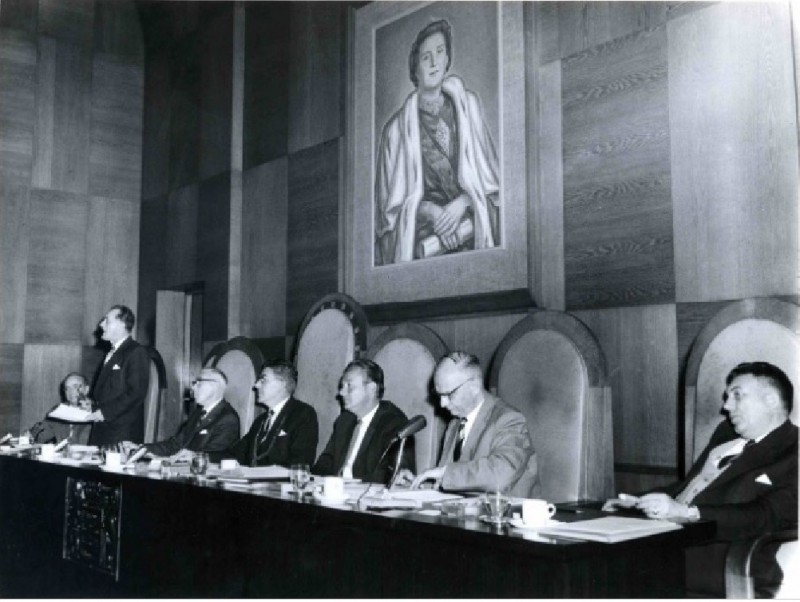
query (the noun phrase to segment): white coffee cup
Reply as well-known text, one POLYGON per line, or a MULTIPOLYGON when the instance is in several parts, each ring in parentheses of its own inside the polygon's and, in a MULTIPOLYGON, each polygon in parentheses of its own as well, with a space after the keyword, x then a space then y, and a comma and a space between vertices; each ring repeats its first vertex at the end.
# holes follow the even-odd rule
POLYGON ((343 478, 330 476, 323 479, 323 496, 330 498, 342 498, 344 495, 344 482, 343 478))
POLYGON ((223 471, 231 471, 237 469, 239 465, 238 461, 234 459, 222 459, 220 463, 220 469, 223 471))
POLYGON ((20 435, 18 442, 19 447, 20 446, 25 446, 30 445, 31 441, 30 440, 30 436, 26 435, 20 435))
POLYGON ((55 455, 55 444, 42 444, 40 451, 40 457, 43 459, 52 459, 55 455))
POLYGON ((539 499, 527 499, 522 501, 522 521, 527 526, 544 526, 555 513, 556 509, 554 505, 549 503, 545 500, 539 499))
POLYGON ((117 468, 121 467, 122 463, 122 457, 121 453, 117 452, 106 452, 105 457, 105 466, 109 468, 117 468))

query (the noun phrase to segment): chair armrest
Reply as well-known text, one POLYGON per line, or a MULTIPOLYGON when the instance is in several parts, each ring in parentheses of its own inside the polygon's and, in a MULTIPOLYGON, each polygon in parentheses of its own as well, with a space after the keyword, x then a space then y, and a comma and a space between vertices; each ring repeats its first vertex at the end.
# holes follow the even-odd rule
POLYGON ((750 574, 750 566, 753 555, 763 546, 770 543, 796 541, 798 537, 797 529, 788 529, 779 531, 766 533, 757 537, 731 543, 726 556, 725 573, 725 590, 727 598, 755 598, 753 579, 750 574))

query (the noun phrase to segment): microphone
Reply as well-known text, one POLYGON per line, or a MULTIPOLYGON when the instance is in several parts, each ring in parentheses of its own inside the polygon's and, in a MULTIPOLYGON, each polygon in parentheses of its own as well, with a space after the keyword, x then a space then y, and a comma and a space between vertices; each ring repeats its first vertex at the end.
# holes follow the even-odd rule
POLYGON ((427 423, 425 416, 421 415, 417 415, 409 420, 407 424, 401 429, 397 433, 393 440, 395 442, 401 439, 404 439, 420 431, 426 427, 427 423))

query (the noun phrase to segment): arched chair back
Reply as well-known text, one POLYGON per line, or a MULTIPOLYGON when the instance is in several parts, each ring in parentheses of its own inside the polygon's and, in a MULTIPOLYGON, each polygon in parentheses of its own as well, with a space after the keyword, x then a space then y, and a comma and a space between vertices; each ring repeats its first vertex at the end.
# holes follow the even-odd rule
POLYGON ((432 392, 432 376, 436 362, 449 351, 437 334, 425 326, 413 323, 403 323, 389 328, 381 334, 369 348, 367 356, 381 366, 384 372, 385 388, 384 398, 392 401, 405 412, 409 419, 417 415, 424 415, 428 425, 415 435, 416 464, 418 471, 435 466, 440 443, 444 428, 444 421, 438 410, 438 402, 432 392))
POLYGON ((714 430, 724 418, 722 411, 722 396, 725 389, 725 378, 732 368, 742 362, 765 361, 780 367, 793 383, 795 391, 792 421, 797 425, 800 382, 800 306, 773 298, 752 298, 731 303, 715 314, 695 339, 688 357, 685 376, 684 455, 684 474, 688 471, 707 444, 714 430))
POLYGON ((152 347, 145 347, 150 357, 150 368, 148 389, 146 398, 144 411, 145 415, 145 429, 144 442, 149 443, 155 441, 158 433, 159 414, 164 393, 167 387, 166 369, 162 358, 158 351, 152 347))
POLYGON ((512 327, 498 346, 490 375, 490 386, 496 390, 499 396, 526 416, 538 458, 539 474, 543 497, 552 502, 605 499, 614 495, 613 436, 611 394, 607 382, 605 357, 596 339, 589 329, 573 315, 555 311, 538 311, 529 315, 512 327))
POLYGON ((239 415, 240 421, 240 435, 244 435, 249 429, 255 418, 255 393, 252 389, 259 371, 264 362, 263 356, 257 346, 251 341, 245 337, 240 336, 231 339, 225 343, 224 347, 214 360, 213 366, 225 374, 228 382, 224 398, 232 405, 239 415))
POLYGON ((227 344, 227 341, 223 341, 213 346, 206 356, 203 362, 203 367, 214 367, 215 363, 218 358, 226 348, 227 344))
POLYGON ((300 326, 294 352, 294 362, 298 372, 298 382, 295 397, 313 406, 317 413, 319 432, 317 455, 321 453, 332 432, 333 423, 341 411, 341 406, 337 398, 339 380, 343 370, 349 362, 361 356, 366 348, 368 323, 364 311, 356 301, 347 295, 335 293, 325 296, 310 309, 300 326))

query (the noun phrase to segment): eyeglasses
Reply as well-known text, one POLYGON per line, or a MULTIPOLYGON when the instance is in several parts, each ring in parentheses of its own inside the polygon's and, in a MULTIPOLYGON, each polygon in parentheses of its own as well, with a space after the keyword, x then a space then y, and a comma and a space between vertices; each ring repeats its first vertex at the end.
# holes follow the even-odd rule
POLYGON ((473 377, 466 380, 450 391, 448 392, 437 392, 440 398, 445 397, 451 398, 455 393, 455 392, 467 383, 475 379, 473 377))
POLYGON ((197 378, 192 381, 192 386, 202 382, 217 382, 217 381, 213 379, 203 378, 197 378))

